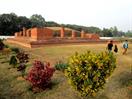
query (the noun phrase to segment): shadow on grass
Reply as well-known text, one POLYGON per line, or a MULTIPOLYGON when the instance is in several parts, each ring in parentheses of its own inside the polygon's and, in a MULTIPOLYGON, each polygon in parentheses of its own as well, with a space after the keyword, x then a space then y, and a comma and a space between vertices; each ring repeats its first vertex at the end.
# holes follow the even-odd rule
POLYGON ((119 74, 120 76, 118 79, 120 86, 121 87, 125 87, 132 86, 132 73, 130 72, 122 72, 119 74))
POLYGON ((81 98, 84 99, 109 99, 108 96, 105 95, 105 93, 100 93, 98 92, 96 96, 88 96, 81 98))
POLYGON ((57 87, 59 83, 59 81, 55 80, 57 81, 53 81, 50 83, 44 88, 36 88, 38 87, 33 88, 31 85, 28 89, 28 90, 33 92, 34 94, 39 93, 50 90, 57 88, 57 87))
POLYGON ((59 83, 59 81, 55 80, 51 82, 47 88, 47 89, 51 90, 57 87, 59 83))
POLYGON ((105 95, 103 94, 99 96, 95 98, 92 99, 110 99, 105 95))
POLYGON ((1 64, 8 63, 9 63, 9 60, 4 60, 6 61, 2 61, 1 64))
POLYGON ((132 72, 130 71, 131 72, 127 72, 123 71, 125 72, 121 72, 119 75, 118 79, 117 79, 119 83, 120 88, 126 88, 127 94, 128 99, 130 99, 131 96, 132 98, 132 72))
POLYGON ((80 99, 110 99, 108 97, 104 95, 99 95, 101 96, 96 97, 98 96, 92 97, 83 97, 80 99))

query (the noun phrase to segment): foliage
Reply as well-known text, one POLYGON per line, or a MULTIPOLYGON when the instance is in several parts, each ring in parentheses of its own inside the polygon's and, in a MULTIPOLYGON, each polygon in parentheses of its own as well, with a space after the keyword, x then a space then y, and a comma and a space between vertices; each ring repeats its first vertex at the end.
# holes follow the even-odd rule
POLYGON ((17 28, 20 30, 24 29, 23 28, 23 27, 27 28, 31 28, 32 23, 31 23, 30 19, 26 18, 28 17, 23 16, 19 16, 19 18, 18 16, 16 22, 17 20, 17 28))
POLYGON ((21 31, 23 27, 27 28, 36 27, 44 27, 45 25, 45 20, 42 16, 37 14, 33 14, 30 19, 24 16, 17 16, 16 14, 12 13, 8 14, 1 14, 0 17, 0 34, 3 35, 14 35, 15 32, 21 31))
POLYGON ((58 61, 55 65, 56 70, 64 71, 66 68, 67 70, 68 64, 63 62, 64 61, 58 61))
POLYGON ((77 91, 81 93, 82 96, 86 96, 88 95, 92 96, 96 95, 96 94, 100 89, 104 87, 104 83, 105 84, 107 79, 112 73, 116 67, 116 59, 113 54, 113 53, 104 52, 97 54, 93 53, 89 51, 87 51, 87 52, 83 54, 79 54, 77 53, 74 55, 70 57, 69 61, 69 65, 67 69, 66 70, 66 75, 68 78, 69 82, 77 91))
POLYGON ((109 29, 104 28, 102 31, 103 36, 106 37, 113 37, 112 31, 109 29))
POLYGON ((27 63, 29 59, 29 54, 27 54, 24 52, 19 52, 19 54, 18 52, 16 56, 17 58, 19 63, 27 63))
POLYGON ((63 24, 62 25, 68 28, 71 28, 81 32, 83 30, 87 33, 100 33, 101 31, 102 30, 97 27, 92 27, 94 26, 89 27, 77 25, 65 24, 67 25, 63 24))
POLYGON ((0 50, 3 50, 5 45, 4 44, 2 39, 0 39, 0 50))
POLYGON ((30 27, 44 27, 46 23, 44 18, 40 15, 36 14, 34 14, 30 17, 31 23, 32 21, 32 26, 30 27))
POLYGON ((4 14, 0 15, 0 33, 2 33, 2 35, 14 35, 12 34, 16 31, 18 31, 17 24, 16 19, 17 21, 17 16, 13 13, 9 13, 11 14, 4 14))
POLYGON ((16 14, 12 13, 8 14, 1 14, 0 17, 0 34, 3 35, 14 35, 14 33, 19 31, 22 30, 23 27, 30 28, 31 27, 31 23, 30 19, 29 19, 24 16, 17 16, 16 14))
POLYGON ((36 88, 44 89, 49 85, 51 81, 51 77, 52 77, 55 70, 54 68, 50 67, 50 64, 48 63, 43 64, 41 61, 35 61, 33 64, 33 66, 31 70, 29 72, 26 79, 28 80, 33 88, 38 87, 36 88))
POLYGON ((111 32, 113 36, 118 36, 119 34, 118 35, 118 30, 116 26, 112 27, 109 29, 111 32))
POLYGON ((17 70, 20 71, 25 71, 26 65, 26 64, 29 60, 29 54, 27 54, 24 52, 21 52, 17 53, 16 57, 18 61, 18 65, 17 70))
POLYGON ((132 29, 130 32, 130 30, 126 32, 125 35, 127 37, 132 37, 132 29))
POLYGON ((20 49, 16 47, 12 47, 10 48, 13 52, 18 53, 20 52, 20 49))
POLYGON ((9 63, 9 65, 13 65, 14 68, 17 64, 17 60, 16 56, 11 56, 9 63))
POLYGON ((57 23, 53 21, 47 21, 46 23, 46 27, 60 27, 60 24, 57 23))
POLYGON ((5 48, 9 48, 9 45, 5 44, 4 47, 5 48))
POLYGON ((18 53, 14 56, 15 55, 11 56, 9 64, 15 66, 13 67, 17 67, 17 70, 20 71, 25 70, 26 66, 26 64, 29 60, 29 54, 27 54, 24 52, 20 52, 18 53))
POLYGON ((77 35, 80 35, 80 33, 83 29, 86 33, 95 33, 100 35, 101 36, 111 37, 114 36, 132 36, 129 30, 126 34, 124 32, 120 31, 119 32, 116 26, 109 28, 111 29, 106 29, 106 28, 102 30, 100 28, 92 26, 88 27, 86 26, 67 24, 59 24, 53 21, 48 21, 46 22, 44 17, 41 17, 43 16, 37 14, 33 14, 30 18, 28 18, 24 16, 18 16, 14 13, 9 13, 11 14, 1 14, 0 17, 0 35, 14 35, 15 32, 21 31, 23 27, 27 28, 28 30, 28 28, 39 27, 45 27, 43 26, 52 27, 60 27, 62 25, 65 27, 73 29, 77 31, 77 35))
POLYGON ((25 63, 20 63, 18 67, 17 66, 17 71, 25 71, 26 65, 25 63))

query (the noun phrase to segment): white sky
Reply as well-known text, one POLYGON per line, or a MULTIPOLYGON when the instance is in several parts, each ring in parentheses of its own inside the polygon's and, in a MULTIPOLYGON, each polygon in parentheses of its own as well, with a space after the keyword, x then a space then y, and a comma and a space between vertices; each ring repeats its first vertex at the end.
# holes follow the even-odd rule
POLYGON ((44 17, 46 21, 54 21, 58 23, 70 24, 74 24, 88 26, 95 26, 101 28, 106 27, 104 28, 109 28, 115 26, 120 30, 126 31, 128 30, 132 30, 132 0, 0 0, 0 14, 13 12, 19 16, 25 16, 29 18, 31 15, 36 14, 40 14, 44 17))

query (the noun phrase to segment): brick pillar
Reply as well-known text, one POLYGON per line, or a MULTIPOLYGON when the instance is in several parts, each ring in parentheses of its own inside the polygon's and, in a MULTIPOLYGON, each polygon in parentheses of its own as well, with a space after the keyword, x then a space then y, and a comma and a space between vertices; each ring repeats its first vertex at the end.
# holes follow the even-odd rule
POLYGON ((26 29, 27 28, 23 27, 23 36, 26 36, 26 29))
POLYGON ((75 34, 76 34, 74 30, 72 30, 72 38, 75 38, 75 34))
POLYGON ((15 37, 18 37, 19 35, 17 31, 15 34, 15 37))
POLYGON ((20 33, 18 31, 17 34, 18 38, 20 35, 20 33))
POLYGON ((23 37, 23 32, 21 31, 19 33, 21 38, 22 35, 23 37))
POLYGON ((84 38, 85 36, 85 34, 83 30, 81 32, 81 38, 84 38))
POLYGON ((26 37, 29 37, 29 34, 27 29, 26 33, 26 37))
POLYGON ((61 33, 60 31, 61 34, 60 35, 62 39, 64 36, 64 31, 65 33, 64 27, 61 27, 61 31, 60 29, 61 33))
POLYGON ((31 37, 31 30, 27 30, 26 33, 26 37, 31 37))

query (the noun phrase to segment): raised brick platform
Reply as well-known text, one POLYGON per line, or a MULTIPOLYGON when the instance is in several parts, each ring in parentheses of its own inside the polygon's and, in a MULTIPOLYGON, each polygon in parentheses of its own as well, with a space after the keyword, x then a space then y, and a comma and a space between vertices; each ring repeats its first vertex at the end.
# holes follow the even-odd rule
POLYGON ((46 40, 32 41, 29 39, 28 38, 20 39, 16 38, 18 39, 14 39, 10 38, 12 39, 7 39, 7 42, 18 44, 29 48, 34 48, 43 46, 48 45, 63 44, 94 44, 107 43, 107 41, 105 40, 89 40, 91 39, 87 40, 89 39, 83 39, 79 38, 77 39, 63 38, 64 39, 58 38, 50 39, 46 40))
POLYGON ((69 30, 67 29, 70 34, 71 35, 67 35, 66 36, 67 32, 64 27, 59 27, 55 28, 56 30, 54 31, 54 27, 50 28, 47 27, 43 28, 33 28, 29 29, 23 28, 23 31, 22 31, 15 33, 15 38, 13 39, 9 39, 6 41, 13 43, 19 44, 23 46, 31 48, 38 47, 50 44, 66 44, 75 43, 73 44, 82 43, 100 43, 105 42, 107 41, 103 41, 99 39, 99 35, 95 34, 85 33, 84 31, 80 32, 80 37, 77 36, 77 33, 78 31, 70 29, 69 30), (59 34, 59 36, 54 36, 54 32, 57 30, 57 31, 59 34))

